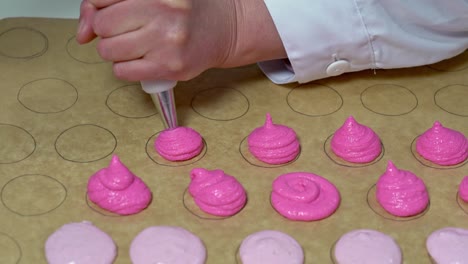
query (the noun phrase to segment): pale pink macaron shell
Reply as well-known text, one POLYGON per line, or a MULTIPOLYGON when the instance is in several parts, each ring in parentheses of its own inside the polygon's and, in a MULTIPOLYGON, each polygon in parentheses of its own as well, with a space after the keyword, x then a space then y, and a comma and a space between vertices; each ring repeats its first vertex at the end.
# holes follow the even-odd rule
POLYGON ((182 227, 168 226, 153 226, 145 229, 136 236, 131 243, 129 253, 133 264, 163 263, 178 264, 204 264, 206 259, 206 249, 200 238, 182 227))
POLYGON ((152 197, 152 193, 143 181, 132 173, 120 160, 118 156, 114 155, 108 167, 100 170, 90 177, 87 186, 87 194, 90 200, 102 208, 108 211, 122 215, 126 215, 135 214, 141 211, 147 207, 151 201, 152 197))
POLYGON ((331 142, 331 150, 339 157, 349 162, 356 163, 367 163, 376 159, 382 153, 382 146, 381 141, 377 134, 372 129, 357 122, 352 115, 346 119, 346 120, 342 126, 334 132, 331 142))
POLYGON ((49 236, 45 244, 45 252, 46 258, 49 264, 62 264, 66 263, 87 264, 112 264, 117 254, 117 249, 115 244, 110 236, 89 222, 85 221, 83 222, 65 224, 49 236))
POLYGON ((410 171, 402 170, 399 169, 389 160, 386 172, 381 175, 376 185, 376 198, 380 205, 389 213, 396 216, 403 217, 413 216, 422 212, 427 208, 429 201, 429 195, 423 180, 418 177, 410 171))
POLYGON ((169 161, 182 161, 189 160, 195 157, 200 154, 204 147, 203 139, 199 133, 193 129, 188 127, 184 127, 180 126, 175 128, 163 130, 158 136, 155 141, 155 148, 158 153, 165 159, 169 161))
POLYGON ((426 241, 426 248, 429 254, 434 261, 438 264, 468 264, 468 229, 465 229, 453 227, 445 227, 447 228, 442 228, 431 233, 428 237, 426 241))
POLYGON ((460 132, 443 126, 440 122, 436 121, 433 126, 417 138, 416 143, 416 151, 425 159, 439 165, 446 166, 455 165, 464 162, 468 157, 468 139, 460 132))
POLYGON ((468 176, 465 176, 462 180, 460 184, 459 185, 459 191, 458 193, 460 197, 463 201, 468 202, 468 176))
POLYGON ((341 199, 338 189, 328 180, 312 173, 304 172, 294 172, 281 175, 274 180, 273 184, 273 188, 271 196, 271 203, 275 210, 288 219, 302 221, 309 221, 320 220, 329 216, 335 212, 339 205, 341 199))
POLYGON ((244 239, 239 249, 239 256, 243 264, 261 264, 265 263, 272 264, 304 264, 304 256, 302 248, 296 240, 287 234, 273 230, 264 230, 251 234, 244 239))
POLYGON ((232 176, 226 174, 221 170, 208 170, 201 168, 194 168, 190 174, 191 182, 188 189, 195 202, 201 210, 209 214, 225 217, 234 215, 242 209, 246 203, 247 197, 245 190, 239 181, 232 176))
POLYGON ((299 141, 295 132, 292 128, 286 126, 273 123, 270 114, 267 114, 265 123, 264 125, 253 130, 249 135, 247 139, 248 144, 248 148, 251 154, 259 160, 268 164, 278 165, 290 162, 296 158, 300 151, 300 146, 299 141))
POLYGON ((336 264, 396 264, 402 264, 402 256, 401 249, 393 238, 385 234, 375 230, 365 229, 359 229, 348 232, 339 238, 334 247, 333 253, 336 264))

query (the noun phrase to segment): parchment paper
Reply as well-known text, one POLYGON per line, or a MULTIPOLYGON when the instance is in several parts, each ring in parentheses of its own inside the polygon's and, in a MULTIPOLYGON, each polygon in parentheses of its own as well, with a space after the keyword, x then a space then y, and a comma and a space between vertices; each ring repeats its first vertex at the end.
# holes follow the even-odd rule
POLYGON ((330 252, 336 240, 346 232, 360 228, 376 229, 395 238, 402 250, 405 263, 430 263, 424 241, 433 230, 449 226, 468 228, 467 205, 457 201, 457 188, 463 177, 468 175, 466 162, 454 167, 442 168, 422 160, 414 153, 413 140, 438 120, 445 126, 468 135, 468 53, 438 64, 408 69, 365 71, 322 80, 303 85, 275 85, 267 79, 255 65, 227 70, 211 70, 188 82, 180 82, 175 90, 179 124, 199 130, 206 144, 203 154, 193 160, 179 163, 165 162, 154 151, 153 140, 164 127, 148 95, 141 91, 139 84, 120 81, 113 77, 110 63, 103 62, 95 52, 95 43, 79 47, 74 40, 77 20, 13 18, 0 20, 0 178, 1 194, 0 215, 0 263, 45 263, 44 244, 48 236, 63 224, 88 220, 112 236, 118 247, 118 256, 115 263, 130 263, 128 251, 132 239, 145 228, 154 225, 176 225, 187 229, 200 237, 207 247, 207 264, 236 263, 236 252, 243 239, 251 233, 266 229, 280 230, 294 237, 303 247, 307 263, 331 263, 330 252), (272 181, 281 174, 295 171, 307 171, 323 176, 335 184, 341 193, 342 201, 337 211, 329 218, 314 222, 296 222, 285 219, 272 208, 269 201, 272 181), (108 165, 112 154, 116 154, 129 169, 144 180, 153 192, 153 201, 147 209, 137 215, 121 217, 102 211, 86 199, 86 182, 93 173, 108 165), (233 217, 221 219, 200 213, 185 191, 189 183, 189 171, 197 167, 222 170, 240 180, 248 194, 248 203, 242 211, 233 217), (391 159, 398 168, 411 171, 423 179, 430 193, 430 206, 422 215, 404 219, 387 216, 375 202, 372 188, 391 159), (263 124, 267 112, 271 113, 274 122, 292 127, 298 135, 301 145, 301 155, 292 163, 277 167, 259 163, 246 151, 245 138, 255 128, 263 124), (383 142, 384 152, 378 160, 365 166, 349 164, 333 156, 329 149, 329 139, 351 114, 357 121, 374 129, 383 142))

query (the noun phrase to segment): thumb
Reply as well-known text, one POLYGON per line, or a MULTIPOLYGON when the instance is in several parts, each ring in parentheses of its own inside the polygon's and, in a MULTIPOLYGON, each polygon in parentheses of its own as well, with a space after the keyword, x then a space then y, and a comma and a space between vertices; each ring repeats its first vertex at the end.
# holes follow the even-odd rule
POLYGON ((79 24, 77 33, 76 38, 78 42, 78 43, 82 44, 87 43, 93 40, 96 36, 92 27, 92 24, 93 18, 97 10, 97 8, 87 0, 83 0, 80 7, 80 11, 79 24))

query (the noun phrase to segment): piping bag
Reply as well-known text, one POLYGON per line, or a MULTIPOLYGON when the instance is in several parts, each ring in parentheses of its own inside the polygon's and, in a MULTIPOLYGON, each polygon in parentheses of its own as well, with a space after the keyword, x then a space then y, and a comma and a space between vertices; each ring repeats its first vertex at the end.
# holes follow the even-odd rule
POLYGON ((177 115, 175 105, 174 92, 174 88, 178 82, 170 80, 148 80, 146 81, 141 81, 141 85, 143 90, 150 95, 159 113, 165 129, 170 129, 178 127, 177 119, 177 115))

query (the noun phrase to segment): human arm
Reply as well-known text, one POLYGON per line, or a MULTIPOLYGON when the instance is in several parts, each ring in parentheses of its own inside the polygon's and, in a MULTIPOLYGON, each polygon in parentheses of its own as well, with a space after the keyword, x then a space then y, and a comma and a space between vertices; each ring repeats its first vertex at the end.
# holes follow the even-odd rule
POLYGON ((100 37, 97 47, 99 53, 104 59, 114 62, 113 71, 118 78, 134 81, 152 79, 189 80, 207 69, 232 67, 244 65, 267 59, 277 59, 287 57, 283 46, 272 20, 262 0, 246 0, 242 1, 230 0, 200 0, 196 1, 182 0, 83 0, 81 7, 80 23, 77 37, 78 43, 86 43, 98 36, 100 37))
POLYGON ((315 0, 296 0, 292 2, 276 0, 200 0, 191 2, 187 0, 85 0, 81 11, 82 30, 78 34, 78 41, 83 43, 93 39, 95 30, 102 38, 97 48, 102 57, 114 62, 114 71, 119 78, 130 80, 139 80, 159 78, 181 80, 191 79, 207 69, 233 67, 257 62, 269 78, 276 83, 305 82, 345 73, 367 69, 385 69, 416 66, 433 63, 460 54, 468 47, 468 3, 464 0, 415 0, 409 1, 397 0, 365 1, 355 0, 335 1, 315 0), (151 8, 143 5, 143 9, 154 12, 143 12, 148 17, 140 22, 140 28, 114 36, 104 34, 103 28, 122 26, 136 18, 146 17, 139 14, 142 3, 156 5, 151 8), (185 34, 181 42, 169 36, 173 33, 174 25, 182 25, 174 28, 185 34), (120 57, 111 52, 128 54, 142 47, 146 49, 131 57, 120 57), (125 12, 112 11, 112 7, 126 4, 125 12), (148 30, 137 39, 129 33, 148 30), (185 9, 170 6, 185 3, 185 9), (142 26, 157 24, 157 27, 142 26), (177 24, 178 19, 186 22, 177 24))

